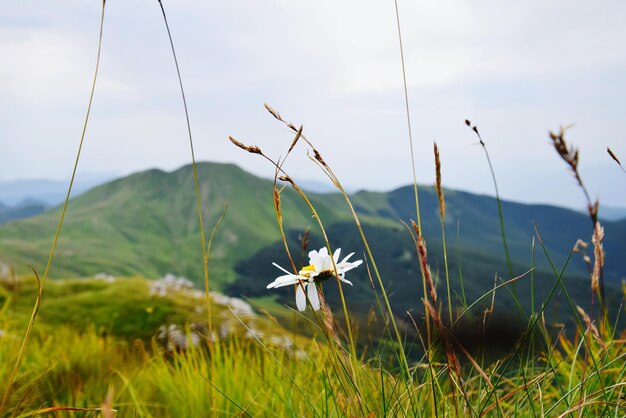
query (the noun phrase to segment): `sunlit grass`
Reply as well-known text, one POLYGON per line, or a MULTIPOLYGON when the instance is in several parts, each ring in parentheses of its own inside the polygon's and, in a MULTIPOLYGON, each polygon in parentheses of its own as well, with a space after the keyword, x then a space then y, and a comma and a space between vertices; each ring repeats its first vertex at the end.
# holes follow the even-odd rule
MULTIPOLYGON (((626 337, 617 326, 619 320, 607 317, 602 272, 604 260, 603 231, 597 218, 598 204, 592 202, 577 170, 578 152, 566 144, 563 131, 551 135, 557 151, 571 168, 587 199, 593 225, 594 262, 590 280, 590 313, 574 303, 563 281, 564 271, 575 251, 573 247, 563 265, 556 265, 536 229, 536 240, 553 272, 546 299, 535 304, 534 281, 535 247, 529 271, 514 278, 505 232, 506 217, 501 204, 491 160, 486 154, 496 190, 499 223, 508 272, 504 280, 495 275, 494 288, 473 300, 452 297, 445 236, 445 208, 439 152, 435 147, 436 181, 442 237, 447 299, 440 298, 423 234, 415 173, 413 165, 416 220, 402 220, 415 244, 424 295, 415 295, 416 309, 410 323, 398 324, 405 316, 394 311, 359 216, 350 197, 324 157, 302 131, 266 104, 266 110, 295 134, 284 157, 273 159, 258 148, 230 138, 237 147, 268 160, 275 175, 271 191, 280 237, 295 274, 299 271, 283 228, 283 190, 289 186, 303 202, 304 217, 312 217, 329 255, 333 253, 331 238, 316 206, 288 173, 285 163, 290 153, 304 144, 309 159, 329 178, 349 212, 365 250, 363 255, 385 335, 367 343, 360 341, 340 279, 336 281, 341 303, 340 315, 334 314, 321 297, 321 311, 306 314, 290 313, 300 329, 284 330, 272 316, 243 312, 209 294, 209 257, 220 217, 207 243, 193 143, 182 79, 178 72, 191 149, 205 292, 178 288, 159 295, 148 281, 139 277, 110 280, 74 279, 46 282, 70 197, 71 182, 41 280, 35 268, 32 277, 16 277, 12 272, 0 283, 0 391, 3 395, 0 413, 4 416, 32 416, 38 414, 137 417, 257 416, 329 417, 464 416, 624 416, 626 376, 626 337), (492 316, 497 290, 508 290, 527 327, 508 348, 494 356, 485 333, 492 316), (545 321, 545 312, 557 290, 563 293, 574 327, 556 326, 545 321), (515 292, 515 282, 531 275, 531 312, 526 312, 515 292), (482 345, 470 352, 460 330, 469 323, 483 339, 482 345), (473 308, 491 299, 491 305, 477 322, 473 308), (593 311, 596 294, 602 309, 598 325, 593 311)), ((97 64, 80 145, 84 138, 96 82, 104 16, 103 1, 97 64)), ((413 151, 398 7, 396 13, 402 59, 410 146, 413 151)), ((163 4, 159 0, 177 70, 178 63, 163 4)), ((280 309, 273 300, 262 300, 256 306, 280 309)), ((72 182, 80 156, 79 147, 72 177, 72 182)), ((331 267, 338 279, 338 269, 333 259, 331 267)), ((468 123, 484 145, 477 128, 468 123)))
MULTIPOLYGON (((204 342, 187 350, 169 352, 155 339, 132 339, 115 336, 91 326, 82 329, 58 324, 47 324, 42 316, 40 327, 36 328, 13 389, 6 414, 19 416, 42 408, 69 406, 95 409, 104 403, 109 391, 113 394, 111 406, 120 417, 131 416, 179 417, 248 415, 255 416, 373 416, 456 416, 456 407, 460 417, 487 414, 491 416, 558 416, 568 411, 583 412, 585 416, 622 416, 624 385, 626 374, 626 341, 615 336, 595 337, 591 331, 584 336, 578 333, 568 338, 562 334, 550 335, 539 321, 551 350, 545 351, 525 345, 515 354, 510 353, 481 367, 486 376, 481 376, 473 365, 463 361, 460 379, 452 387, 447 375, 448 363, 444 354, 433 354, 431 361, 434 379, 424 361, 412 364, 413 381, 408 384, 395 366, 372 355, 358 363, 356 373, 359 384, 358 396, 346 383, 342 372, 333 368, 338 364, 332 349, 323 341, 300 339, 289 349, 273 344, 270 339, 258 340, 245 335, 245 328, 229 337, 215 342, 210 351, 204 342), (584 355, 584 340, 597 361, 597 369, 590 366, 584 355), (507 367, 510 356, 516 357, 507 367)), ((7 309, 1 321, 3 332, 0 347, 0 389, 4 390, 12 362, 21 342, 20 334, 27 318, 19 309, 7 309)), ((105 295, 115 283, 94 286, 90 291, 105 295)), ((76 283, 72 281, 49 287, 51 291, 72 288, 76 283)), ((82 416, 74 412, 57 412, 55 416, 82 416)), ((22 292, 21 297, 35 294, 32 290, 22 292)))

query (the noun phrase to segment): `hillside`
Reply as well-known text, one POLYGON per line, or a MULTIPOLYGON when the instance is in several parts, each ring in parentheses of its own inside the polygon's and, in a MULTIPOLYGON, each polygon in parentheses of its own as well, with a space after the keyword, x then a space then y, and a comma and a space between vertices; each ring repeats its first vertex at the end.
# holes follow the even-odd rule
MULTIPOLYGON (((591 241, 592 225, 587 215, 568 209, 547 205, 533 205, 504 201, 502 202, 508 246, 512 259, 525 265, 529 265, 531 257, 531 246, 536 226, 553 259, 559 263, 564 261, 577 240, 591 241)), ((497 203, 493 197, 446 189, 446 233, 450 245, 455 243, 458 226, 460 233, 460 248, 470 248, 487 253, 499 260, 501 268, 495 269, 503 274, 507 271, 498 218, 497 203)), ((387 193, 359 192, 352 198, 362 213, 373 213, 389 219, 407 219, 415 217, 413 190, 410 185, 387 193)), ((604 245, 607 256, 605 271, 605 279, 609 282, 618 283, 626 274, 621 258, 626 252, 626 220, 614 222, 603 222, 605 229, 605 238, 604 245)), ((441 234, 437 195, 431 187, 423 187, 419 194, 423 228, 425 237, 439 238, 441 234)), ((585 274, 585 269, 580 257, 574 257, 569 271, 576 274, 585 274)), ((549 268, 544 256, 539 256, 536 261, 541 268, 549 268)), ((538 243, 536 249, 540 251, 538 243)))
MULTIPOLYGON (((42 203, 46 206, 57 205, 65 199, 69 182, 69 178, 63 181, 58 180, 40 179, 0 180, 0 200, 2 204, 9 206, 16 206, 26 201, 38 201, 42 203)), ((107 175, 84 173, 80 173, 74 184, 73 191, 74 197, 96 186, 111 180, 115 177, 108 174, 107 175)))
POLYGON ((17 220, 35 216, 43 212, 47 208, 46 204, 40 201, 32 200, 25 200, 15 205, 11 206, 4 205, 0 201, 0 225, 13 220, 17 220))
MULTIPOLYGON (((171 173, 155 170, 144 171, 97 187, 71 200, 50 277, 88 276, 103 272, 115 275, 139 275, 156 278, 170 272, 198 283, 202 282, 202 260, 192 168, 185 166, 171 173)), ((269 294, 265 287, 279 272, 270 264, 273 260, 287 266, 273 208, 271 182, 254 176, 231 164, 200 163, 198 169, 205 227, 208 235, 228 201, 228 211, 216 235, 209 264, 212 288, 253 297, 269 294)), ((451 279, 455 291, 460 295, 459 268, 463 277, 468 298, 477 297, 493 286, 494 273, 506 279, 507 271, 501 240, 495 199, 463 192, 446 190, 447 216, 446 221, 451 279), (460 232, 460 251, 457 251, 457 227, 460 232)), ((352 199, 364 225, 381 270, 398 302, 396 307, 401 313, 419 303, 421 291, 416 255, 410 237, 399 221, 415 218, 412 187, 405 187, 386 193, 364 191, 353 194, 352 199)), ((516 276, 530 269, 532 235, 536 225, 557 268, 561 267, 577 238, 590 240, 591 223, 583 214, 557 207, 503 202, 507 236, 516 276)), ((42 271, 61 209, 56 208, 38 216, 0 226, 0 260, 19 269, 29 262, 42 271)), ((361 243, 342 198, 337 194, 310 194, 333 244, 361 253, 361 243)), ((442 249, 436 196, 429 186, 420 189, 422 222, 430 253, 430 262, 434 272, 443 274, 442 249)), ((312 226, 312 247, 323 245, 309 211, 294 191, 286 190, 282 195, 286 229, 293 249, 297 249, 299 233, 312 226)), ((626 221, 605 223, 607 262, 605 274, 607 282, 617 283, 626 273, 619 257, 626 250, 626 221)), ((588 285, 581 256, 574 255, 566 279, 575 294, 588 299, 588 285)), ((536 244, 536 280, 539 293, 546 292, 554 279, 541 248, 536 244)), ((373 301, 365 268, 355 273, 354 304, 367 308, 373 301)), ((528 281, 521 281, 517 286, 522 295, 529 295, 528 281)), ((281 301, 289 301, 284 291, 281 301)), ((507 305, 507 297, 498 300, 507 305)))
MULTIPOLYGON (((102 272, 118 275, 140 274, 155 278, 169 272, 188 277, 198 283, 202 279, 202 262, 196 200, 191 167, 187 166, 171 173, 155 170, 138 173, 95 188, 71 200, 50 277, 93 275, 102 272)), ((250 256, 260 249, 279 239, 272 202, 271 182, 252 176, 234 165, 206 163, 198 166, 204 220, 207 236, 228 202, 229 208, 212 248, 211 265, 212 279, 217 285, 234 280, 233 263, 250 256)), ((45 264, 60 211, 58 207, 39 216, 5 225, 0 229, 0 260, 17 266, 30 263, 41 269, 45 264)), ((284 193, 286 225, 305 227, 309 222, 309 216, 302 202, 296 198, 293 192, 284 193)), ((319 203, 320 217, 334 220, 347 219, 348 213, 337 210, 337 197, 326 198, 319 203)))

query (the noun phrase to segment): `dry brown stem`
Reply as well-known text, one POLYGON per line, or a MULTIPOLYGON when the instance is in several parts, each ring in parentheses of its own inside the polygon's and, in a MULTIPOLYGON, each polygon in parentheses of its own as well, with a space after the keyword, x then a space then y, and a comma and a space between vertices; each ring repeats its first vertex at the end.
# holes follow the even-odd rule
POLYGON ((593 233, 592 242, 594 246, 594 263, 591 282, 592 291, 595 293, 599 288, 599 284, 601 280, 602 270, 604 263, 605 257, 605 253, 603 249, 602 242, 604 235, 604 229, 599 222, 597 222, 593 233))
POLYGON ((608 147, 607 146, 607 151, 608 153, 611 157, 619 166, 622 170, 622 171, 626 172, 620 161, 613 151, 608 147))
POLYGON ((434 146, 435 163, 436 173, 436 181, 435 186, 437 194, 439 200, 440 216, 442 220, 445 218, 445 214, 446 210, 445 204, 444 193, 442 188, 441 171, 441 164, 439 150, 435 141, 434 146))
POLYGON ((254 154, 258 154, 262 155, 262 152, 258 146, 252 145, 253 146, 246 145, 242 143, 233 137, 229 135, 229 140, 236 146, 246 151, 254 154))

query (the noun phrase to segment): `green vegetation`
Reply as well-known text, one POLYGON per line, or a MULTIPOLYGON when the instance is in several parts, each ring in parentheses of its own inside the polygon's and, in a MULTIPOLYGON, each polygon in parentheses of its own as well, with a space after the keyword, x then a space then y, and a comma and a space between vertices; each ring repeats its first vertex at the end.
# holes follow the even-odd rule
MULTIPOLYGON (((104 272, 116 275, 140 275, 157 278, 169 272, 191 278, 200 284, 202 275, 202 259, 191 165, 171 173, 153 170, 136 174, 98 187, 71 201, 58 246, 58 257, 51 272, 51 277, 87 276, 104 272)), ((230 164, 203 163, 198 166, 204 218, 207 225, 214 225, 227 201, 229 208, 213 248, 210 262, 214 285, 218 290, 223 284, 234 281, 234 264, 276 240, 277 232, 272 204, 271 182, 259 179, 230 164)), ((0 234, 0 259, 19 267, 29 262, 40 269, 45 263, 60 210, 58 208, 36 217, 4 225, 0 234)), ((309 221, 303 206, 293 195, 284 198, 295 207, 287 217, 287 223, 294 225, 306 225, 309 221)), ((335 208, 336 199, 326 199, 320 211, 321 216, 336 219, 342 216, 335 208)))
MULTIPOLYGON (((57 410, 64 407, 96 408, 115 409, 118 417, 271 416, 431 416, 435 400, 439 416, 455 416, 456 407, 460 416, 473 416, 481 411, 489 416, 514 414, 518 416, 557 416, 569 410, 584 412, 585 416, 620 415, 625 369, 626 344, 616 336, 603 341, 591 332, 584 339, 542 334, 553 348, 547 352, 527 346, 497 362, 482 365, 483 376, 462 358, 463 379, 456 390, 450 388, 445 358, 433 357, 434 382, 422 359, 415 363, 414 381, 408 384, 396 376, 393 355, 382 346, 370 347, 376 353, 358 366, 355 376, 358 387, 358 395, 340 370, 337 357, 324 341, 320 329, 303 318, 291 316, 301 327, 318 336, 311 340, 296 336, 276 326, 271 319, 239 315, 245 326, 224 306, 214 305, 215 316, 222 325, 229 323, 233 330, 228 336, 210 343, 203 339, 185 350, 168 351, 166 342, 157 338, 160 325, 179 324, 191 336, 189 324, 203 318, 204 299, 190 296, 191 290, 170 291, 164 296, 149 294, 150 281, 138 278, 125 278, 112 281, 104 279, 75 279, 50 282, 30 347, 13 389, 7 416, 16 416, 50 408, 57 408, 53 416, 95 416, 94 412, 76 412, 57 410), (253 328, 262 339, 251 337, 249 330, 253 328), (590 354, 585 354, 585 341, 589 342, 590 354), (585 358, 592 355, 596 363, 592 365, 585 358)), ((2 281, 1 291, 0 388, 2 392, 20 343, 29 308, 35 294, 35 284, 32 277, 2 281)))
POLYGON ((14 206, 7 206, 0 202, 0 225, 8 222, 14 220, 31 217, 40 214, 46 209, 46 205, 44 203, 36 201, 26 201, 14 206))
MULTIPOLYGON (((302 131, 266 104, 267 111, 296 134, 284 159, 275 162, 257 147, 230 140, 241 149, 266 158, 276 171, 275 182, 259 179, 232 165, 195 163, 192 135, 179 71, 193 164, 170 173, 152 169, 99 187, 59 208, 0 228, 0 385, 0 415, 17 417, 41 415, 124 417, 268 416, 318 417, 460 416, 623 416, 626 373, 626 335, 619 324, 626 289, 617 290, 624 262, 614 255, 626 249, 625 221, 605 224, 607 235, 598 220, 598 204, 591 201, 577 170, 579 153, 565 142, 564 131, 550 135, 557 151, 574 174, 588 201, 593 232, 583 215, 557 208, 523 205, 447 190, 444 202, 440 165, 437 161, 437 194, 424 188, 418 205, 418 184, 386 193, 361 192, 349 197, 322 156, 302 131), (299 141, 305 145, 313 162, 325 173, 340 193, 321 196, 303 192, 282 166, 299 141), (343 286, 339 260, 305 261, 309 247, 332 249, 357 250, 365 264, 350 275, 355 287, 343 286), (285 310, 279 303, 291 303, 293 285, 267 296, 266 284, 278 274, 269 263, 276 260, 295 271, 277 279, 308 288, 306 313, 285 310), (208 291, 212 288, 250 296, 257 313, 244 301, 208 291), (457 257, 447 257, 445 237, 457 236, 457 257), (169 271, 205 284, 205 292, 194 289, 189 280, 171 275, 153 281, 169 271), (217 236, 207 237, 204 231, 221 222, 217 236), (222 224, 222 206, 228 201, 230 208, 222 224), (31 262, 32 275, 19 266, 31 262), (591 246, 576 240, 593 238, 591 246), (412 222, 414 203, 418 222, 412 222), (276 187, 279 177, 286 187, 276 187)), ((82 148, 98 72, 104 17, 103 1, 97 62, 87 113, 70 185, 71 190, 82 148)), ((159 1, 177 68, 178 64, 163 4, 159 1)))
MULTIPOLYGON (((155 279, 169 272, 189 278, 197 283, 202 283, 202 260, 191 165, 170 173, 152 169, 98 187, 71 201, 58 246, 58 255, 51 272, 51 277, 88 276, 104 272, 115 275, 141 275, 155 279)), ((239 285, 247 279, 237 274, 238 266, 254 261, 259 268, 271 267, 271 258, 259 259, 258 254, 278 243, 278 230, 272 204, 271 182, 256 177, 231 164, 199 163, 198 168, 205 225, 213 226, 228 201, 229 207, 214 244, 210 261, 212 287, 223 290, 230 282, 239 285)), ((494 272, 506 273, 499 229, 492 219, 497 218, 496 199, 446 189, 446 236, 455 238, 460 224, 460 243, 468 280, 483 283, 473 294, 480 294, 491 285, 494 272)), ((535 223, 554 260, 565 260, 577 239, 590 239, 590 229, 584 215, 557 207, 518 204, 504 201, 503 206, 507 223, 507 234, 516 274, 521 274, 529 269, 530 249, 535 223)), ((397 219, 411 220, 413 192, 410 186, 387 193, 358 191, 351 199, 366 228, 374 231, 373 245, 383 240, 380 250, 403 254, 410 250, 411 243, 397 219)), ((41 269, 45 262, 59 213, 59 208, 41 215, 0 227, 0 260, 19 268, 29 263, 41 269)), ((346 224, 351 218, 339 194, 309 195, 325 225, 338 228, 351 243, 358 240, 357 229, 346 224)), ((438 264, 442 267, 441 238, 437 197, 432 188, 422 188, 420 199, 424 235, 438 264)), ((605 275, 608 283, 618 283, 625 272, 612 255, 626 252, 626 221, 606 223, 605 246, 608 254, 605 275)), ((306 206, 293 192, 286 190, 282 195, 286 230, 292 230, 295 237, 313 224, 306 206)), ((585 275, 585 266, 580 258, 572 260, 568 273, 573 281, 585 275)), ((387 278, 403 275, 407 268, 389 264, 387 278)), ((550 272, 544 257, 537 257, 539 271, 550 272)))

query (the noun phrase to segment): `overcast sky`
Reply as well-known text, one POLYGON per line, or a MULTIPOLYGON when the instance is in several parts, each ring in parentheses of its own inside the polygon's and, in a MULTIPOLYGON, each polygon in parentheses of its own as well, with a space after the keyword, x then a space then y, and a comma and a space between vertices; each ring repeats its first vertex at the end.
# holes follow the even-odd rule
MULTIPOLYGON (((626 2, 620 0, 597 2, 564 0, 494 1, 399 1, 415 147, 418 183, 432 184, 434 177, 433 140, 441 147, 444 186, 493 195, 493 187, 483 151, 463 122, 467 117, 478 125, 492 158, 502 195, 508 199, 583 207, 582 194, 548 142, 547 130, 574 123, 566 138, 581 149, 581 171, 591 193, 608 206, 626 206, 626 177, 606 154, 607 146, 626 161, 626 2)), ((178 0, 165 2, 188 97, 192 128, 199 160, 233 162, 256 174, 268 177, 274 173, 267 163, 233 147, 226 139, 229 134, 244 142, 256 144, 273 157, 283 156, 293 136, 262 108, 265 101, 303 129, 346 185, 358 189, 385 190, 412 182, 399 50, 393 0, 178 0)), ((25 0, 4 2, 0 16, 0 180, 24 178, 66 179, 70 174, 83 122, 96 55, 100 2, 96 0, 25 0)), ((171 170, 190 162, 184 114, 167 36, 156 0, 107 0, 101 69, 80 167, 83 174, 125 174, 153 167, 171 170)), ((318 169, 306 159, 303 147, 287 168, 296 178, 324 179, 318 169)))

